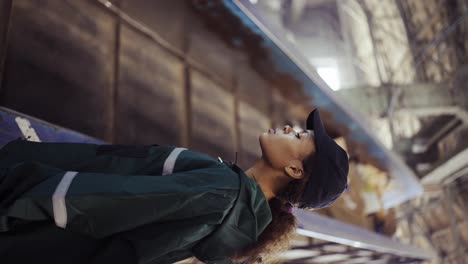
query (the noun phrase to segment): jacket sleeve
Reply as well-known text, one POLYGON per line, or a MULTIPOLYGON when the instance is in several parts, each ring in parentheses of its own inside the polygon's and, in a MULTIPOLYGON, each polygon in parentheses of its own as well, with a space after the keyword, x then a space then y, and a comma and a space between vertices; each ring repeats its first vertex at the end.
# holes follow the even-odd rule
MULTIPOLYGON (((26 192, 7 209, 6 218, 11 219, 20 219, 24 221, 37 221, 50 220, 60 227, 97 238, 101 238, 148 224, 158 222, 173 221, 190 218, 206 214, 217 215, 223 218, 232 206, 239 191, 239 179, 226 167, 211 168, 175 173, 170 175, 157 177, 142 175, 128 175, 108 174, 65 171, 37 163, 29 163, 26 170, 22 168, 22 173, 48 175, 46 179, 26 192)), ((21 165, 16 167, 8 173, 21 169, 21 165)))
POLYGON ((0 151, 0 168, 10 167, 15 164, 23 162, 36 162, 68 171, 71 170, 85 172, 115 173, 122 174, 142 174, 161 175, 162 163, 174 147, 153 145, 149 146, 102 145, 82 143, 41 143, 22 140, 14 140, 3 147, 0 151))

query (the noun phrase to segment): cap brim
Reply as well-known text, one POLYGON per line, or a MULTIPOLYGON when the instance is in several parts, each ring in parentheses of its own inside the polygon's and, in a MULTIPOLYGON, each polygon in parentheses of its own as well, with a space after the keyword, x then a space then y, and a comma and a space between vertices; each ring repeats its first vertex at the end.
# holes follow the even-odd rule
POLYGON ((316 139, 316 143, 318 142, 317 138, 323 138, 324 136, 328 136, 326 132, 325 131, 323 124, 320 117, 320 113, 318 109, 314 109, 309 115, 306 122, 306 128, 309 130, 313 130, 314 132, 314 136, 316 139))
POLYGON ((315 157, 312 163, 314 179, 309 179, 302 197, 302 207, 322 208, 331 204, 347 187, 348 161, 346 152, 327 134, 320 118, 319 110, 315 108, 309 115, 306 122, 306 129, 314 131, 314 140, 316 148, 315 157))

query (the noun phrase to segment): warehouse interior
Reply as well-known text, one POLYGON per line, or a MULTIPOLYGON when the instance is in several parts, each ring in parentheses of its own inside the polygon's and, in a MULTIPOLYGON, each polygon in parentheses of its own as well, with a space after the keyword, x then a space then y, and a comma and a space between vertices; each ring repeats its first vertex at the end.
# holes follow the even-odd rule
MULTIPOLYGON (((312 212, 295 211, 301 223, 289 248, 264 263, 468 263, 468 76, 468 0, 462 0, 141 0, 40 0, 5 0, 0 2, 0 66, 1 146, 16 136, 5 124, 9 117, 23 116, 38 127, 31 126, 28 133, 37 133, 37 141, 57 141, 56 131, 75 131, 98 142, 125 144, 161 144, 181 146, 236 162, 246 169, 259 157, 258 133, 287 124, 300 129, 311 109, 320 108, 328 132, 348 152, 350 161, 349 190, 330 207, 312 212), (54 127, 43 135, 39 126, 54 127)), ((184 263, 197 263, 192 258, 184 263)))

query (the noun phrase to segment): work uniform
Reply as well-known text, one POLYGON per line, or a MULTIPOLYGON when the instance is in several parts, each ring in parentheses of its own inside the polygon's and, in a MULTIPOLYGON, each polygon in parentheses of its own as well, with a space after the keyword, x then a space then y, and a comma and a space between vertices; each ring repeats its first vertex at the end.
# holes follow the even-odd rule
POLYGON ((167 146, 129 146, 62 143, 37 143, 18 140, 10 143, 0 150, 0 260, 4 263, 171 263, 193 256, 206 263, 225 263, 232 253, 255 242, 260 234, 271 221, 271 210, 259 186, 235 165, 218 161, 206 155, 179 148, 167 146))

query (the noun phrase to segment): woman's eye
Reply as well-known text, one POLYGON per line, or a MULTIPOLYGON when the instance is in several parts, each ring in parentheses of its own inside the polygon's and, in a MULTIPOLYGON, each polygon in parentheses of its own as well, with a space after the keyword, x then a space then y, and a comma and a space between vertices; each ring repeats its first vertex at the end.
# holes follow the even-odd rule
POLYGON ((295 134, 298 139, 300 139, 300 134, 296 132, 295 134))

